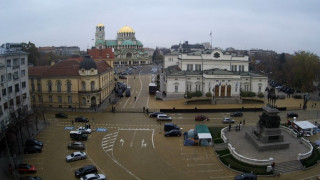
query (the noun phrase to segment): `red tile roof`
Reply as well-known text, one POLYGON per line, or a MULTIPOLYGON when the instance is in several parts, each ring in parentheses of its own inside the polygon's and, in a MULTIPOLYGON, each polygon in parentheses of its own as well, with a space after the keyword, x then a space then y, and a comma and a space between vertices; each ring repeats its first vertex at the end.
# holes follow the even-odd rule
MULTIPOLYGON (((43 77, 70 76, 80 76, 79 74, 79 70, 80 62, 76 60, 63 60, 51 66, 39 66, 29 67, 29 77, 43 77)), ((96 62, 98 70, 98 74, 100 74, 107 71, 111 71, 113 69, 104 61, 99 61, 97 62, 96 62)))
POLYGON ((104 49, 88 49, 87 52, 93 59, 112 59, 116 58, 114 56, 114 52, 112 52, 112 48, 108 48, 104 49), (108 56, 109 54, 109 58, 107 58, 108 56))

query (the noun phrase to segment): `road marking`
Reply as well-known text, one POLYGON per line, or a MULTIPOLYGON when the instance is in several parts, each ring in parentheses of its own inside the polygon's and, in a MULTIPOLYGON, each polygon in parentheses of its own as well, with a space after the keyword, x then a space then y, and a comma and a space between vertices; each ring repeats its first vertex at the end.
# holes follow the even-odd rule
POLYGON ((198 166, 208 166, 217 165, 215 164, 187 164, 187 167, 198 166))
POLYGON ((120 139, 121 146, 123 146, 124 142, 124 140, 122 139, 120 139))
POLYGON ((142 139, 142 143, 141 148, 148 146, 147 145, 144 140, 145 139, 142 139))
POLYGON ((135 137, 136 133, 136 130, 135 130, 131 141, 130 146, 131 148, 133 145, 133 141, 135 137))

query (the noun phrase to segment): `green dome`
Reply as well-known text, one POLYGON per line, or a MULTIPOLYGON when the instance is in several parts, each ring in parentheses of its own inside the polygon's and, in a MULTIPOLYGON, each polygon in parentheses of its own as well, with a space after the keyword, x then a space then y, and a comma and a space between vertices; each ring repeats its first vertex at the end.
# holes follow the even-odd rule
POLYGON ((141 42, 137 40, 137 45, 143 45, 141 42))
POLYGON ((122 45, 134 45, 136 44, 132 41, 130 40, 126 40, 122 42, 122 45))
POLYGON ((104 44, 105 43, 104 40, 98 40, 97 39, 96 44, 104 44))

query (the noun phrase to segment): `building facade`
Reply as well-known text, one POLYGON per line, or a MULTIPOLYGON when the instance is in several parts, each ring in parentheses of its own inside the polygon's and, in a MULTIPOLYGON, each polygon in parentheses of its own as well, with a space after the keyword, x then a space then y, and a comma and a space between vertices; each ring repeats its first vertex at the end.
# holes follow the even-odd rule
POLYGON ((108 63, 113 69, 114 65, 114 58, 115 60, 113 49, 109 48, 104 48, 106 49, 88 49, 87 51, 87 55, 88 53, 91 57, 92 58, 96 61, 104 61, 108 63))
POLYGON ((74 60, 64 60, 50 66, 41 66, 29 67, 29 85, 32 105, 37 106, 61 108, 87 108, 96 107, 103 103, 112 92, 114 87, 114 76, 113 69, 104 61, 95 62, 90 56, 86 56, 81 62, 74 60))
POLYGON ((210 50, 198 51, 190 53, 184 53, 174 52, 165 55, 164 67, 166 68, 166 87, 167 95, 183 95, 187 92, 201 91, 204 95, 208 92, 212 93, 214 97, 240 97, 240 92, 243 91, 248 92, 263 93, 267 86, 268 79, 265 76, 249 72, 249 57, 246 55, 234 54, 217 48, 210 50))
POLYGON ((51 46, 53 47, 39 47, 39 49, 38 49, 40 53, 51 53, 59 56, 70 57, 75 54, 79 54, 80 52, 80 48, 77 46, 63 46, 57 47, 51 46))
POLYGON ((99 24, 96 26, 96 30, 95 37, 96 38, 95 45, 96 49, 99 49, 110 48, 114 49, 115 58, 114 65, 131 65, 150 64, 151 62, 151 57, 147 55, 149 54, 148 53, 144 51, 142 42, 136 39, 135 34, 135 32, 131 27, 127 26, 122 27, 117 33, 117 37, 116 40, 105 40, 105 28, 103 24, 99 24))
POLYGON ((1 79, 0 110, 0 120, 1 130, 7 126, 10 122, 10 114, 15 113, 17 116, 20 110, 29 111, 30 109, 29 91, 28 82, 28 53, 21 51, 22 45, 14 43, 7 43, 2 45, 0 49, 0 75, 1 79))

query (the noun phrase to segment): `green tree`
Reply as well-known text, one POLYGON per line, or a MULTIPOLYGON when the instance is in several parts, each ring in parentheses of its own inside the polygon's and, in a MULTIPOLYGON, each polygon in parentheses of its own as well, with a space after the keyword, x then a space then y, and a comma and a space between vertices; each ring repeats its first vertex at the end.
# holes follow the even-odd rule
POLYGON ((294 87, 300 89, 305 92, 310 92, 314 89, 313 82, 315 81, 319 81, 320 70, 320 66, 319 57, 316 55, 312 53, 303 51, 298 51, 300 52, 295 52, 295 54, 292 61, 290 61, 286 64, 290 67, 291 72, 287 72, 290 76, 290 78, 288 78, 288 83, 294 87))
POLYGON ((28 56, 28 62, 32 64, 36 65, 38 64, 39 56, 38 48, 36 47, 34 43, 31 43, 30 41, 27 43, 22 43, 22 50, 29 53, 28 56))
POLYGON ((163 60, 164 59, 163 54, 162 56, 158 47, 157 47, 152 56, 152 61, 155 62, 157 60, 163 60))

